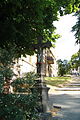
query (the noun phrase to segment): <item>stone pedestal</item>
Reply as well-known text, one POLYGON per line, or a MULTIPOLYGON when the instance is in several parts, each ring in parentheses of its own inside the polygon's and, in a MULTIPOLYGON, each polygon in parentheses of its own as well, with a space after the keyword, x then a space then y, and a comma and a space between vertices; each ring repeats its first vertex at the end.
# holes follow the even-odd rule
POLYGON ((40 112, 45 113, 49 111, 49 107, 48 100, 49 99, 48 96, 48 92, 50 88, 45 85, 45 83, 41 83, 41 80, 37 80, 36 88, 40 94, 40 102, 39 100, 40 104, 40 112))
POLYGON ((43 112, 45 112, 49 111, 48 96, 48 91, 50 88, 46 86, 42 86, 41 90, 42 88, 42 104, 43 112))

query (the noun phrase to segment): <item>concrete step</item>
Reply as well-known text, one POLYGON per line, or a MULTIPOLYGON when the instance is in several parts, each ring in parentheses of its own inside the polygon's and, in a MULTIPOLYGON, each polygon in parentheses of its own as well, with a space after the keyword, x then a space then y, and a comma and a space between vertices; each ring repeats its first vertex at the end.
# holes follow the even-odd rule
POLYGON ((67 84, 67 86, 80 86, 80 83, 70 83, 72 84, 67 84))
POLYGON ((55 88, 56 91, 80 91, 80 88, 79 87, 75 88, 73 87, 70 87, 66 88, 55 88))

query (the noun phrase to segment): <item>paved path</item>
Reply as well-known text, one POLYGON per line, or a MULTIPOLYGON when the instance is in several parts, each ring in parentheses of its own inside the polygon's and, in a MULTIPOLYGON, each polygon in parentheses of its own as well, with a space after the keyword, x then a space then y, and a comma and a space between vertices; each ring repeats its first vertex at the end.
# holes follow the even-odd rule
MULTIPOLYGON (((76 90, 72 91, 73 90, 69 91, 71 90, 65 91, 66 90, 58 91, 60 90, 56 91, 55 92, 56 86, 53 90, 52 86, 51 89, 49 92, 49 99, 50 101, 49 102, 51 106, 54 105, 52 106, 57 106, 61 107, 61 109, 58 113, 57 115, 59 118, 55 120, 80 120, 80 91, 74 91, 76 90)), ((75 84, 79 84, 78 83, 80 84, 80 77, 75 77, 74 75, 73 80, 71 84, 71 88, 73 83, 75 84)), ((69 85, 70 88, 70 86, 69 84, 67 87, 67 89, 69 85)), ((74 88, 74 85, 73 86, 74 88)), ((76 87, 77 89, 77 86, 76 87)))

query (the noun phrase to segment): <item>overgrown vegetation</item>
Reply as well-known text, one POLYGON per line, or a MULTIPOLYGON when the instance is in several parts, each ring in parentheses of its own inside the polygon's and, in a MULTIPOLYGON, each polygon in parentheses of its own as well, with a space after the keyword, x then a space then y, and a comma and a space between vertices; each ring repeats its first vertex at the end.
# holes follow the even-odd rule
POLYGON ((19 92, 19 93, 23 92, 26 93, 30 93, 32 88, 35 86, 37 77, 38 77, 37 74, 34 73, 34 72, 30 72, 25 74, 24 75, 22 78, 18 78, 14 81, 13 81, 11 85, 12 85, 14 89, 12 90, 15 92, 19 92))
POLYGON ((0 120, 37 120, 38 118, 39 111, 38 113, 39 107, 39 95, 38 91, 34 88, 33 87, 35 83, 36 75, 33 73, 26 73, 28 74, 24 76, 26 77, 16 79, 12 84, 15 88, 14 94, 8 94, 0 93, 0 109, 1 107, 0 112, 0 120), (15 93, 18 92, 17 94, 15 93))
POLYGON ((35 79, 37 78, 36 74, 32 73, 28 73, 21 78, 17 78, 16 80, 11 83, 12 79, 12 78, 14 74, 12 70, 12 67, 14 63, 13 60, 14 57, 13 56, 14 51, 12 48, 12 51, 8 50, 8 51, 4 49, 0 49, 0 120, 37 120, 38 114, 39 104, 38 100, 39 102, 39 94, 37 90, 35 88, 33 89, 35 83, 35 79), (14 88, 15 88, 14 94, 11 94, 10 91, 10 87, 12 83, 13 87, 14 88), (18 92, 17 94, 15 93, 18 92), (24 92, 25 94, 22 93, 24 92))
POLYGON ((38 106, 37 99, 38 101, 37 96, 35 93, 33 95, 32 93, 28 95, 24 94, 0 94, 0 109, 1 107, 0 112, 0 120, 37 120, 38 118, 38 109, 37 111, 38 106))

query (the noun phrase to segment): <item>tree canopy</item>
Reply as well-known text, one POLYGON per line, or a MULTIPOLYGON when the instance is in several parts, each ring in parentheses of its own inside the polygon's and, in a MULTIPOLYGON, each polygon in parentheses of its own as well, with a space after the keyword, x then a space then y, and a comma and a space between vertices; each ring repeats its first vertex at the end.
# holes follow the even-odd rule
POLYGON ((68 61, 67 60, 63 60, 63 62, 60 58, 58 61, 57 59, 58 67, 58 75, 63 76, 63 75, 68 73, 70 70, 70 65, 68 61))
POLYGON ((80 57, 79 59, 80 55, 79 57, 80 52, 79 54, 80 51, 78 51, 78 52, 72 55, 71 58, 70 62, 71 66, 71 68, 73 68, 78 69, 78 68, 80 65, 80 57))
POLYGON ((80 44, 80 10, 77 12, 76 12, 75 16, 77 16, 77 20, 76 24, 72 27, 72 32, 75 32, 76 43, 79 44, 80 44))
POLYGON ((55 39, 54 34, 52 37, 52 33, 53 33, 55 28, 53 24, 53 21, 58 20, 58 14, 62 15, 67 14, 68 14, 74 11, 78 8, 79 4, 79 0, 65 0, 67 1, 61 0, 0 0, 0 37, 1 42, 0 43, 0 47, 8 50, 8 48, 15 46, 16 52, 20 57, 21 54, 25 55, 26 54, 33 54, 33 51, 32 46, 36 43, 37 43, 38 36, 43 36, 43 38, 44 42, 48 40, 48 39, 51 40, 55 41, 55 39))

